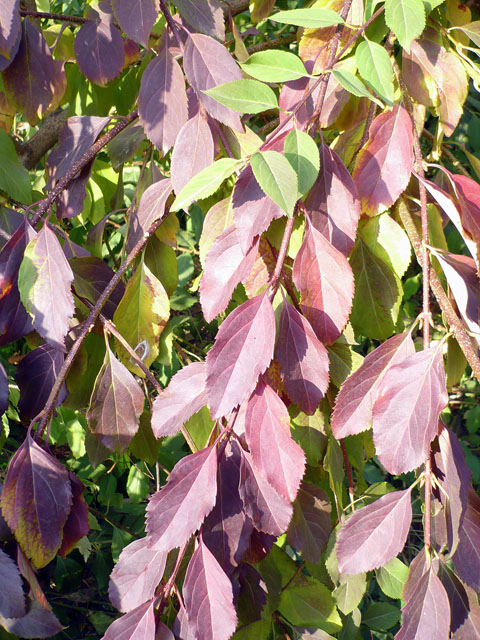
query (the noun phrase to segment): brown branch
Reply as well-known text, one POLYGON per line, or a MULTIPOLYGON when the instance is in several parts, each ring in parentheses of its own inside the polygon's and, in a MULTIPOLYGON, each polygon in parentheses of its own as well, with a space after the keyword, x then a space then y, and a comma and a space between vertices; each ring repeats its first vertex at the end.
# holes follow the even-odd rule
POLYGON ((180 35, 177 27, 168 8, 163 0, 159 0, 160 9, 164 16, 166 20, 167 24, 175 39, 180 50, 183 52, 183 43, 180 37, 180 35))
POLYGON ((237 15, 249 9, 249 0, 221 0, 221 3, 223 6, 224 15, 227 17, 229 14, 233 16, 237 15))
POLYGON ((286 36, 282 36, 268 40, 264 42, 252 45, 247 48, 248 53, 251 54, 258 52, 287 45, 295 42, 297 37, 295 32, 286 36))
POLYGON ((87 18, 76 16, 70 15, 36 11, 32 10, 20 10, 20 15, 24 17, 29 17, 41 19, 46 19, 69 22, 72 23, 84 24, 89 21, 87 18))
POLYGON ((22 142, 18 142, 14 141, 16 147, 18 158, 25 168, 29 170, 33 169, 48 150, 52 148, 58 140, 60 132, 65 124, 68 116, 68 110, 63 110, 59 109, 45 116, 39 129, 29 140, 22 142))
POLYGON ((344 461, 347 477, 350 503, 352 506, 353 511, 354 499, 354 491, 353 478, 351 466, 349 461, 345 443, 343 438, 339 440, 340 444, 344 461))
POLYGON ((283 268, 283 264, 287 253, 289 244, 293 229, 296 214, 301 202, 299 199, 295 205, 294 211, 292 217, 287 220, 283 236, 274 271, 269 283, 269 288, 271 289, 270 300, 273 301, 273 299, 279 286, 283 268))

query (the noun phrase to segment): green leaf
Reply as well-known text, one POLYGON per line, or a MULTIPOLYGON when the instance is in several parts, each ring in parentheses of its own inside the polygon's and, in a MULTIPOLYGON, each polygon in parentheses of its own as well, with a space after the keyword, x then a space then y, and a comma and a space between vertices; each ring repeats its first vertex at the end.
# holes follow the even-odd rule
POLYGON ((203 92, 225 106, 240 113, 256 114, 269 109, 274 109, 278 108, 278 103, 277 98, 273 90, 267 85, 256 80, 248 79, 242 79, 222 84, 203 92))
POLYGON ((362 622, 372 629, 379 631, 386 631, 391 628, 399 622, 401 617, 400 609, 390 604, 381 602, 371 604, 362 617, 362 622))
POLYGON ((259 80, 266 82, 284 82, 298 79, 309 75, 308 74, 301 59, 293 53, 279 50, 268 50, 252 54, 248 60, 240 65, 245 73, 259 80))
POLYGON ((132 453, 139 459, 151 465, 154 465, 158 459, 161 445, 161 440, 155 438, 151 426, 151 415, 149 411, 142 413, 139 423, 139 429, 131 441, 129 446, 132 453))
POLYGON ((270 633, 272 626, 271 620, 258 620, 241 628, 231 637, 231 640, 266 640, 270 637, 270 633))
POLYGON ((335 78, 341 85, 345 89, 354 96, 361 97, 365 97, 371 100, 382 108, 384 107, 383 103, 370 93, 362 81, 354 75, 346 70, 334 69, 332 72, 335 78))
POLYGON ((358 45, 355 53, 355 57, 359 73, 370 88, 391 107, 393 105, 394 87, 393 81, 394 75, 390 58, 384 47, 374 42, 365 40, 358 45))
POLYGON ((376 570, 376 576, 378 584, 385 595, 394 599, 400 599, 402 596, 402 592, 404 584, 408 577, 409 569, 402 561, 397 558, 393 558, 384 566, 376 570))
POLYGON ((144 258, 145 263, 153 274, 162 284, 168 296, 172 296, 177 288, 178 282, 177 258, 174 249, 170 246, 163 242, 154 234, 149 240, 145 249, 144 258))
POLYGON ((0 190, 3 191, 14 199, 26 204, 30 204, 32 200, 31 197, 31 189, 28 171, 22 166, 18 160, 14 144, 7 133, 0 127, 0 190))
POLYGON ((431 11, 442 4, 446 0, 423 0, 423 3, 425 8, 425 12, 427 16, 431 13, 431 11))
MULTIPOLYGON (((169 318, 170 310, 168 297, 163 286, 142 260, 134 274, 129 280, 124 294, 115 312, 113 319, 118 330, 148 368, 158 355, 158 339, 169 318)), ((144 373, 132 359, 130 355, 121 344, 116 341, 116 349, 119 358, 127 368, 141 377, 145 377, 144 373)))
POLYGON ((263 191, 290 217, 292 216, 297 198, 298 188, 298 184, 297 177, 288 160, 279 152, 270 150, 262 152, 257 152, 251 156, 251 166, 255 177, 263 191))
POLYGON ((339 610, 345 615, 347 615, 353 611, 361 601, 366 589, 366 573, 359 573, 361 574, 349 575, 340 576, 340 583, 332 593, 335 602, 339 610))
POLYGON ((476 21, 461 25, 452 26, 448 31, 456 30, 460 30, 468 36, 477 47, 480 47, 480 21, 476 21))
POLYGON ((422 0, 385 0, 385 20, 387 25, 394 33, 402 47, 409 53, 411 42, 420 36, 425 27, 425 8, 422 0))
POLYGON ((281 11, 268 18, 276 22, 308 28, 322 28, 344 23, 343 18, 337 13, 331 10, 319 8, 309 8, 305 9, 295 9, 287 11, 281 11))
POLYGON ((328 633, 334 633, 342 629, 342 623, 333 601, 330 591, 316 579, 302 575, 297 575, 282 593, 278 610, 291 624, 299 626, 309 626, 322 629, 328 633))
POLYGON ((209 408, 205 405, 187 421, 184 426, 186 430, 189 434, 198 450, 200 450, 206 447, 211 433, 215 423, 211 418, 209 408))
POLYGON ((149 493, 149 481, 146 475, 138 466, 132 465, 129 471, 126 485, 126 489, 129 497, 133 503, 138 503, 145 499, 149 493))
POLYGON ((400 226, 388 213, 385 213, 368 219, 359 231, 362 238, 372 251, 378 257, 391 267, 395 274, 401 279, 404 275, 411 261, 411 245, 406 233, 400 226))
POLYGON ((299 196, 305 195, 313 185, 318 175, 320 166, 320 160, 318 148, 311 136, 295 128, 290 131, 285 140, 284 147, 285 156, 297 175, 298 183, 298 192, 299 196))
POLYGON ((172 205, 171 212, 175 212, 181 209, 187 209, 194 202, 212 195, 226 178, 228 178, 243 161, 229 158, 222 158, 201 171, 192 178, 180 191, 172 205))

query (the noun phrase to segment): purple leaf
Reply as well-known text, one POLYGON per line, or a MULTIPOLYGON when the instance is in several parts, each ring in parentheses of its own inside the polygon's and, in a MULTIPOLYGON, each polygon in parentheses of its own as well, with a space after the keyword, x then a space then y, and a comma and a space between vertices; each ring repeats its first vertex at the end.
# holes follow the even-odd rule
POLYGON ((338 566, 341 573, 356 574, 369 571, 384 565, 399 553, 404 547, 412 519, 411 496, 411 489, 386 494, 374 502, 354 512, 347 520, 340 530, 337 539, 337 550, 338 566))
POLYGON ((14 233, 0 251, 0 347, 23 336, 33 330, 32 320, 21 303, 18 288, 18 270, 23 259, 25 248, 36 234, 25 216, 24 223, 14 233))
POLYGON ((331 422, 332 430, 335 438, 339 439, 362 432, 370 427, 372 422, 372 410, 379 393, 379 386, 389 368, 402 361, 407 357, 416 353, 410 333, 403 333, 392 337, 367 355, 359 369, 349 376, 342 386, 336 400, 331 422))
POLYGON ((275 391, 260 378, 256 388, 248 401, 245 419, 245 427, 247 440, 255 469, 259 471, 279 494, 291 502, 295 499, 305 468, 305 456, 303 450, 292 438, 290 432, 290 420, 287 408, 275 391))
POLYGON ((8 376, 3 366, 0 362, 0 418, 8 408, 9 389, 8 384, 8 376))
POLYGON ((258 238, 245 255, 240 246, 235 225, 231 225, 215 239, 207 254, 205 264, 204 273, 200 283, 200 300, 205 319, 210 322, 219 314, 225 310, 237 285, 248 277, 254 265, 258 249, 258 238))
POLYGON ((96 379, 89 407, 86 416, 89 427, 103 445, 112 451, 119 453, 123 452, 128 446, 131 440, 138 430, 140 416, 143 411, 144 403, 144 393, 129 370, 116 358, 107 345, 105 359, 96 379))
POLYGON ((163 179, 149 186, 142 195, 138 207, 134 212, 131 219, 128 237, 127 246, 128 251, 131 251, 136 244, 143 236, 154 221, 162 218, 165 214, 165 209, 168 198, 172 192, 172 185, 170 179, 163 179))
POLYGON ((21 576, 13 559, 0 549, 0 574, 2 577, 2 589, 0 592, 0 617, 9 618, 19 618, 25 614, 25 600, 21 576))
POLYGON ((37 601, 32 601, 27 613, 23 617, 6 619, 0 616, 0 625, 8 632, 22 638, 45 638, 53 636, 61 632, 64 628, 51 610, 37 601))
POLYGON ((444 587, 448 597, 450 606, 451 616, 450 630, 456 640, 469 640, 480 637, 480 608, 476 594, 462 583, 448 566, 444 562, 440 562, 438 576, 444 587))
POLYGON ((212 418, 216 419, 227 414, 246 399, 253 391, 259 376, 266 370, 273 356, 275 336, 275 319, 272 305, 267 295, 261 295, 247 301, 233 311, 221 325, 214 344, 208 353, 206 360, 207 380, 207 392, 212 418))
POLYGON ((195 635, 192 630, 189 624, 186 611, 182 603, 180 603, 180 607, 177 616, 174 621, 172 628, 175 634, 175 640, 197 640, 195 635))
POLYGON ((176 434, 187 420, 207 403, 207 398, 205 384, 205 364, 200 362, 195 362, 188 365, 176 373, 170 381, 168 387, 159 394, 153 403, 152 416, 152 429, 156 438, 176 434))
POLYGON ((187 99, 184 76, 179 64, 172 56, 167 47, 163 47, 159 55, 150 62, 143 74, 138 99, 140 120, 149 139, 159 150, 165 153, 173 146, 182 127, 187 121, 187 99))
POLYGON ((154 606, 154 599, 141 605, 117 619, 110 625, 102 639, 103 640, 155 640, 156 634, 156 630, 154 606))
POLYGON ((415 591, 416 585, 429 569, 430 560, 427 556, 425 546, 415 557, 410 564, 408 577, 404 584, 402 592, 402 599, 405 603, 409 601, 415 591))
POLYGON ((325 236, 336 249, 348 257, 354 245, 358 222, 361 212, 360 204, 356 186, 350 174, 337 154, 324 143, 320 150, 321 154, 320 163, 321 170, 317 179, 310 191, 305 202, 305 207, 309 214, 312 225, 325 236))
MULTIPOLYGON (((44 344, 28 353, 19 363, 15 377, 20 390, 20 397, 18 408, 21 416, 29 421, 36 417, 44 408, 52 388, 64 361, 64 355, 62 351, 48 344, 44 344)), ((56 401, 56 406, 62 404, 67 395, 67 390, 64 384, 56 401)))
POLYGON ((300 552, 306 561, 317 564, 320 562, 321 554, 326 546, 332 530, 331 513, 331 505, 328 497, 323 490, 316 486, 302 482, 293 506, 293 515, 288 530, 288 542, 300 552))
POLYGON ((217 490, 216 478, 217 472, 217 451, 214 445, 198 452, 182 458, 175 466, 168 478, 167 484, 154 494, 148 505, 146 526, 149 537, 149 545, 159 551, 168 551, 185 543, 195 530, 200 527, 204 519, 214 507, 217 490))
POLYGON ((20 4, 19 0, 0 0, 0 55, 11 58, 12 50, 20 32, 20 11, 19 13, 20 4))
POLYGON ((109 19, 94 19, 85 23, 76 34, 74 45, 75 56, 80 70, 91 82, 104 87, 121 73, 125 57, 123 39, 119 31, 109 19))
POLYGON ((210 128, 205 119, 201 113, 197 113, 196 115, 185 123, 178 134, 173 150, 171 160, 171 177, 174 190, 178 194, 182 188, 189 182, 192 177, 213 163, 214 159, 214 142, 210 128))
POLYGON ((232 449, 231 455, 223 455, 218 467, 217 478, 218 492, 214 508, 206 518, 202 526, 202 536, 204 542, 212 551, 225 572, 230 575, 242 559, 250 544, 250 537, 253 526, 251 520, 245 514, 243 510, 243 503, 239 495, 240 467, 241 458, 237 449, 232 449))
MULTIPOLYGON (((88 300, 94 305, 114 275, 113 271, 103 260, 93 257, 76 257, 68 260, 74 274, 74 278, 73 287, 76 294, 88 300)), ((125 291, 125 286, 123 282, 119 282, 105 303, 102 309, 102 314, 109 319, 112 319, 116 309, 122 298, 125 291)))
POLYGON ((459 542, 459 534, 467 505, 468 493, 471 477, 471 472, 466 464, 464 451, 459 441, 453 432, 444 427, 438 438, 440 451, 435 454, 435 476, 449 498, 445 498, 444 492, 440 490, 440 498, 446 509, 447 515, 447 532, 450 555, 454 554, 459 542))
POLYGON ((27 556, 31 558, 37 567, 43 567, 54 558, 61 543, 62 531, 71 507, 72 495, 67 469, 35 443, 31 436, 27 435, 26 439, 14 455, 9 464, 7 475, 1 496, 1 506, 3 514, 9 526, 15 533, 17 539, 27 556))
POLYGON ((455 553, 452 558, 456 573, 462 580, 476 591, 480 591, 480 498, 470 486, 468 497, 468 502, 461 528, 459 538, 459 543, 455 553))
POLYGON ((200 102, 209 114, 209 115, 239 132, 244 132, 239 115, 202 92, 224 83, 240 79, 243 77, 240 69, 229 52, 221 43, 206 35, 198 34, 189 34, 184 52, 184 67, 186 76, 190 84, 196 92, 200 102))
MULTIPOLYGON (((50 191, 55 185, 94 143, 110 119, 106 117, 86 116, 75 116, 68 119, 60 134, 58 146, 48 155, 47 163, 49 175, 47 186, 50 191)), ((85 190, 91 171, 91 163, 80 172, 56 200, 58 218, 67 217, 73 217, 81 213, 85 196, 85 190)))
POLYGON ((477 264, 477 268, 480 275, 480 190, 476 181, 467 176, 451 174, 455 187, 460 209, 462 224, 465 230, 469 233, 476 245, 476 252, 474 255, 477 264))
POLYGON ((328 352, 316 336, 309 322, 290 303, 284 302, 279 327, 279 337, 275 351, 275 357, 280 365, 285 391, 290 399, 299 406, 301 410, 310 415, 314 413, 326 391, 329 380, 328 372, 329 364, 328 352))
POLYGON ((65 346, 64 339, 68 331, 69 321, 74 313, 74 304, 71 286, 74 278, 73 273, 54 232, 52 232, 45 223, 41 230, 30 242, 26 248, 23 260, 19 270, 18 285, 22 302, 26 309, 33 319, 33 326, 46 341, 59 349, 64 350, 65 346))
POLYGON ((183 592, 189 625, 196 637, 205 640, 228 640, 236 629, 237 619, 235 608, 233 604, 233 594, 231 582, 213 555, 200 537, 199 545, 193 554, 188 566, 183 587, 183 592))
POLYGON ((158 4, 158 0, 113 0, 112 7, 119 24, 123 31, 134 40, 146 48, 148 48, 149 37, 153 26, 157 20, 159 9, 158 4))
POLYGON ((432 565, 412 587, 411 597, 405 603, 402 609, 402 625, 394 640, 448 640, 450 627, 450 608, 447 594, 440 580, 437 576, 432 565))
POLYGON ((223 41, 225 38, 225 31, 223 10, 218 0, 177 0, 176 5, 181 15, 194 29, 200 32, 217 38, 223 41))
POLYGON ((17 54, 12 62, 3 72, 2 77, 5 88, 17 107, 23 114, 24 118, 33 126, 49 111, 57 107, 66 89, 66 82, 63 62, 53 59, 49 48, 41 32, 36 29, 28 19, 23 21, 21 30, 22 36, 17 54))
POLYGON ((389 368, 379 386, 377 399, 373 408, 372 418, 374 442, 377 455, 382 465, 392 474, 399 474, 415 469, 425 462, 429 454, 430 444, 437 433, 439 416, 448 401, 442 354, 442 345, 415 353, 389 368))
POLYGON ((279 495, 266 479, 260 471, 255 469, 251 456, 241 449, 241 458, 239 492, 243 502, 246 514, 251 518, 256 529, 265 533, 275 536, 281 535, 287 528, 292 515, 292 507, 288 500, 279 495))
POLYGON ((83 483, 69 470, 69 476, 72 492, 72 505, 66 522, 63 529, 62 545, 57 553, 63 557, 69 554, 80 539, 88 534, 90 528, 88 520, 88 508, 83 495, 85 487, 83 483))
POLYGON ((303 241, 294 262, 293 271, 293 280, 301 295, 301 309, 321 342, 328 345, 332 343, 338 338, 346 324, 352 305, 354 286, 353 274, 350 266, 345 256, 332 246, 328 240, 309 223, 303 241))
POLYGON ((129 544, 123 549, 110 577, 109 592, 109 599, 116 608, 123 612, 131 611, 153 597, 157 586, 162 578, 165 568, 168 553, 149 548, 147 538, 142 538, 129 544))

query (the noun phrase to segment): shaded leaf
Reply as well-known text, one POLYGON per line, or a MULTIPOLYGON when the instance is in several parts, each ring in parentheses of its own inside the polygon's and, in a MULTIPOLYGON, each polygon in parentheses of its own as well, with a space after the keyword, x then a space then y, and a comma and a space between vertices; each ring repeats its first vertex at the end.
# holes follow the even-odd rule
POLYGON ((464 582, 477 591, 480 590, 480 498, 475 492, 472 487, 469 488, 468 500, 459 536, 459 543, 455 553, 452 558, 456 573, 464 582))
POLYGON ((266 370, 273 356, 275 337, 275 320, 272 305, 266 294, 248 300, 233 311, 221 325, 214 344, 207 355, 206 362, 208 400, 213 420, 227 414, 250 395, 256 386, 258 377, 266 370))
POLYGON ((318 148, 312 137, 306 133, 294 128, 286 135, 284 150, 285 156, 290 163, 296 174, 298 179, 298 192, 301 197, 306 194, 315 182, 319 172, 320 165, 320 161, 318 148))
POLYGON ((195 530, 199 528, 206 517, 214 507, 217 491, 216 477, 217 473, 217 451, 215 446, 211 446, 198 452, 182 458, 176 465, 168 477, 167 484, 151 497, 147 510, 146 527, 149 538, 149 545, 159 551, 168 551, 184 544, 195 530))
POLYGON ((2 550, 0 548, 0 568, 3 581, 2 590, 0 593, 0 617, 9 618, 19 618, 25 614, 25 600, 21 576, 13 559, 2 550))
POLYGON ((133 2, 130 0, 113 0, 112 5, 113 10, 122 30, 134 40, 140 44, 147 48, 150 34, 153 26, 157 19, 159 9, 158 0, 136 0, 133 2))
POLYGON ((411 496, 411 489, 387 494, 374 502, 354 512, 347 520, 340 530, 337 539, 337 554, 339 570, 343 573, 353 574, 369 571, 385 564, 399 553, 404 547, 412 519, 411 496))
POLYGON ((197 548, 193 554, 188 566, 183 587, 183 593, 189 624, 194 634, 207 640, 228 640, 235 630, 237 623, 237 617, 233 601, 233 592, 231 582, 220 566, 212 553, 200 538, 197 548))
POLYGON ((296 549, 301 552, 302 556, 306 561, 317 564, 320 562, 322 552, 325 548, 332 530, 331 515, 331 505, 328 497, 323 490, 314 485, 302 482, 293 506, 293 515, 288 528, 288 542, 296 549))
POLYGON ((362 617, 362 623, 366 624, 371 629, 379 631, 386 631, 396 625, 400 620, 401 614, 399 608, 386 602, 377 602, 370 605, 362 617))
MULTIPOLYGON (((456 190, 456 194, 460 205, 461 221, 464 228, 470 235, 476 246, 476 251, 472 254, 477 264, 477 269, 480 275, 480 190, 478 184, 472 179, 466 176, 452 175, 456 190)), ((465 239, 467 246, 471 247, 471 244, 465 239)))
POLYGON ((31 240, 26 248, 23 260, 19 270, 18 284, 21 300, 27 311, 33 318, 33 327, 52 345, 64 351, 64 341, 74 309, 73 296, 70 288, 74 278, 73 273, 55 234, 45 223, 39 233, 31 240))
POLYGON ((388 265, 399 278, 402 278, 410 263, 411 259, 411 245, 406 233, 398 223, 386 212, 385 213, 366 220, 359 230, 361 237, 375 255, 388 265))
POLYGON ((367 98, 382 108, 384 107, 383 103, 370 93, 362 80, 346 69, 337 68, 332 70, 332 74, 336 81, 347 91, 351 94, 360 98, 367 98))
POLYGON ((301 246, 295 259, 293 269, 293 280, 301 295, 301 308, 320 341, 325 344, 331 344, 338 338, 346 324, 351 307, 354 287, 352 270, 345 256, 332 246, 326 238, 309 223, 301 246))
POLYGON ((9 526, 13 530, 18 541, 27 556, 31 558, 37 567, 43 567, 54 558, 61 543, 62 531, 71 507, 72 495, 67 469, 40 447, 28 434, 25 440, 11 459, 1 497, 2 512, 9 526))
POLYGON ((461 640, 478 637, 480 633, 480 608, 476 594, 472 593, 457 577, 451 569, 444 563, 440 562, 438 576, 447 594, 450 606, 451 617, 450 628, 451 632, 456 639, 461 640))
POLYGON ((53 636, 61 632, 63 627, 57 618, 51 610, 34 599, 27 613, 23 616, 19 618, 11 618, 7 619, 0 616, 0 625, 8 632, 22 638, 45 638, 53 636))
MULTIPOLYGON (((110 281, 114 276, 114 272, 103 260, 93 257, 70 258, 69 263, 74 275, 73 287, 76 294, 88 300, 94 305, 110 281)), ((125 288, 123 282, 119 282, 107 300, 102 308, 102 314, 109 319, 112 319, 116 309, 124 294, 125 288)))
POLYGON ((176 139, 171 158, 171 179, 176 195, 196 175, 214 162, 214 143, 211 131, 205 119, 200 112, 184 124, 176 139))
POLYGON ((428 349, 415 353, 389 368, 380 384, 378 396, 373 408, 373 433, 376 452, 381 463, 389 472, 395 474, 404 473, 419 467, 428 457, 431 442, 437 433, 439 416, 448 401, 442 353, 442 344, 436 348, 428 349))
POLYGON ((306 76, 307 72, 301 59, 292 52, 277 49, 257 52, 252 54, 245 62, 240 65, 243 71, 250 76, 258 80, 266 82, 283 82, 297 79, 306 76))
POLYGON ((422 0, 385 0, 385 20, 387 25, 395 34, 402 48, 409 52, 412 41, 419 37, 425 27, 425 9, 422 0))
POLYGON ((0 3, 0 54, 11 59, 12 49, 20 33, 21 28, 20 21, 20 14, 19 10, 20 4, 19 0, 2 0, 0 3))
POLYGON ((76 34, 74 45, 75 55, 79 70, 92 82, 104 87, 121 73, 123 66, 125 54, 123 40, 119 31, 113 24, 111 20, 105 19, 87 21, 76 34))
POLYGON ((267 150, 254 153, 251 158, 251 167, 255 177, 263 191, 267 195, 290 217, 292 216, 297 198, 298 186, 298 178, 287 158, 280 153, 272 150, 267 150))
POLYGON ((278 108, 278 102, 275 94, 269 86, 261 82, 250 79, 242 79, 226 83, 213 88, 204 92, 207 96, 211 97, 223 105, 234 111, 244 114, 256 114, 266 110, 278 108))
POLYGON ((344 21, 339 14, 331 10, 314 7, 306 9, 295 9, 287 11, 280 11, 270 16, 271 20, 281 23, 310 28, 321 28, 344 23, 344 21))
POLYGON ((123 452, 128 446, 132 438, 138 430, 139 418, 143 411, 144 401, 144 393, 133 376, 123 364, 116 358, 107 344, 105 359, 96 379, 89 407, 86 416, 89 427, 102 444, 112 451, 123 452))
POLYGON ((154 601, 150 600, 122 616, 116 620, 110 625, 102 639, 103 640, 155 640, 156 634, 156 627, 154 611, 154 601))
POLYGON ((349 376, 342 386, 336 400, 331 422, 333 434, 338 439, 361 432, 370 427, 372 423, 372 411, 379 394, 379 386, 389 368, 415 353, 414 343, 409 333, 402 333, 394 336, 369 353, 359 368, 349 376))
POLYGON ((376 570, 376 577, 378 584, 385 595, 391 598, 401 599, 403 587, 408 576, 409 569, 399 558, 392 558, 388 563, 376 570))
POLYGON ((130 220, 130 227, 128 235, 127 248, 130 252, 141 238, 142 238, 153 222, 163 218, 166 212, 166 203, 172 191, 172 184, 170 179, 163 179, 150 185, 144 192, 141 197, 138 207, 133 213, 130 220))
POLYGON ((216 0, 179 0, 175 3, 178 8, 181 15, 194 29, 223 41, 225 38, 225 32, 223 10, 221 4, 216 0))
POLYGON ((152 429, 156 438, 168 435, 174 435, 191 416, 202 408, 207 402, 205 382, 205 364, 200 362, 194 362, 181 369, 171 379, 167 388, 157 396, 153 404, 152 413, 152 429))
MULTIPOLYGON (((345 615, 347 615, 353 611, 360 603, 365 593, 367 585, 366 577, 366 573, 359 573, 361 574, 351 575, 346 574, 340 577, 338 587, 337 585, 332 594, 337 607, 345 615)), ((400 617, 400 613, 398 610, 398 617, 400 617)))
MULTIPOLYGON (((3 191, 14 199, 24 203, 31 203, 31 188, 27 169, 19 162, 13 141, 6 132, 0 129, 0 153, 2 158, 2 162, 0 166, 0 190, 3 191)), ((13 219, 17 212, 9 210, 9 217, 13 219)))
POLYGON ((88 520, 88 508, 83 495, 85 487, 83 483, 69 470, 69 478, 72 491, 72 505, 63 529, 62 543, 58 553, 60 556, 64 557, 69 554, 80 539, 88 534, 90 528, 88 520))

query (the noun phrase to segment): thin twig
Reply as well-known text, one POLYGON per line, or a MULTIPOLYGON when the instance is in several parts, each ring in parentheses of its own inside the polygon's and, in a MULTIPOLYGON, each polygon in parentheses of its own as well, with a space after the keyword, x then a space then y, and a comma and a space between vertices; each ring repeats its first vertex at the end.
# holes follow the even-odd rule
POLYGON ((340 444, 344 461, 347 476, 349 496, 350 501, 352 508, 352 512, 354 509, 354 491, 353 478, 351 466, 348 457, 348 455, 345 444, 344 439, 340 439, 340 444))
POLYGON ((173 35, 175 39, 180 50, 183 52, 184 46, 179 34, 178 29, 164 1, 165 0, 160 0, 159 5, 160 3, 160 8, 173 35))
POLYGON ((64 14, 34 11, 32 10, 20 10, 20 15, 24 17, 30 17, 42 19, 46 19, 69 22, 71 23, 86 24, 89 20, 83 17, 64 14))
POLYGON ((301 200, 298 200, 295 207, 292 217, 287 220, 276 262, 275 269, 268 286, 271 290, 270 299, 272 302, 279 285, 283 267, 283 265, 288 249, 289 244, 293 229, 296 214, 300 205, 301 200))

